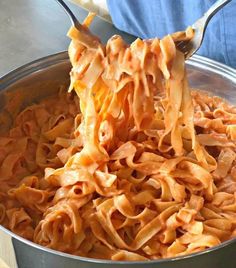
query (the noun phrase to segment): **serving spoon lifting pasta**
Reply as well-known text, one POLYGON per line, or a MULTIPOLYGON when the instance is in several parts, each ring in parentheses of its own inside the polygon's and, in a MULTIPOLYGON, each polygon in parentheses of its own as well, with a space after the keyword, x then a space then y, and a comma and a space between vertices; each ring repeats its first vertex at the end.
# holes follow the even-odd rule
MULTIPOLYGON (((227 4, 233 0, 219 0, 215 3, 214 3, 204 15, 192 25, 192 27, 194 31, 194 36, 192 39, 183 41, 177 41, 175 42, 177 49, 181 51, 185 56, 186 59, 190 58, 200 47, 202 43, 207 25, 213 16, 222 8, 227 4)), ((80 30, 83 28, 73 13, 65 3, 63 0, 56 0, 63 8, 69 17, 73 26, 80 30)))

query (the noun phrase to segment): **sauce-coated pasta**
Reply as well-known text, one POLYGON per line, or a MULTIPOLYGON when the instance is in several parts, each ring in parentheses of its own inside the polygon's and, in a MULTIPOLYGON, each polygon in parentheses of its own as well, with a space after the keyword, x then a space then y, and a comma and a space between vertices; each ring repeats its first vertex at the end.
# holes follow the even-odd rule
POLYGON ((80 31, 72 27, 68 34, 72 41, 69 48, 69 56, 72 63, 70 93, 60 91, 57 98, 51 97, 27 108, 17 115, 7 136, 0 137, 0 223, 14 232, 43 246, 69 253, 82 256, 115 260, 145 260, 171 257, 191 253, 209 248, 235 236, 236 218, 236 168, 235 161, 236 145, 236 109, 217 97, 212 97, 200 91, 190 92, 186 76, 184 55, 176 50, 174 41, 191 38, 193 34, 192 29, 157 39, 143 41, 138 39, 129 46, 118 36, 113 36, 104 47, 87 29, 92 19, 89 15, 80 31))

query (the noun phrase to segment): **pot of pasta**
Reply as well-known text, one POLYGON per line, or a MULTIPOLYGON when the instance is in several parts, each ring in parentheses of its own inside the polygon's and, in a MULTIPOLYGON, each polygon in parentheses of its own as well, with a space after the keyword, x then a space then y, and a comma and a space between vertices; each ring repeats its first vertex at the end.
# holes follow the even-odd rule
POLYGON ((118 35, 111 37, 105 45, 88 30, 92 19, 90 14, 79 29, 71 28, 67 35, 72 39, 68 52, 64 52, 41 59, 17 69, 2 78, 0 97, 1 106, 0 155, 0 228, 11 236, 19 267, 128 267, 226 267, 235 267, 236 235, 236 70, 197 55, 185 63, 184 54, 176 50, 175 42, 192 38, 193 32, 192 28, 159 39, 145 40, 136 39, 130 46, 118 35))

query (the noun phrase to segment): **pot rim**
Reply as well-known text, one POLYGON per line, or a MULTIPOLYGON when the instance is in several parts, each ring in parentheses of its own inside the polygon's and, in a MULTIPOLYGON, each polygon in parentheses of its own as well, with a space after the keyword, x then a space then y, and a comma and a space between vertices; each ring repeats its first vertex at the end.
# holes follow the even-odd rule
MULTIPOLYGON (((200 256, 218 250, 236 242, 236 238, 231 239, 223 242, 218 245, 205 250, 190 254, 181 256, 174 257, 155 260, 141 261, 116 261, 83 257, 62 252, 45 247, 42 246, 24 238, 12 232, 6 228, 0 225, 0 230, 11 236, 11 237, 20 241, 21 242, 40 250, 45 251, 49 253, 63 257, 70 258, 80 261, 92 263, 109 264, 129 264, 136 265, 166 263, 200 256)), ((67 60, 69 64, 69 59, 67 51, 63 51, 58 53, 46 56, 33 61, 11 71, 4 75, 0 79, 0 90, 5 89, 13 83, 19 80, 32 73, 41 71, 42 70, 53 65, 63 63, 67 60)), ((187 66, 192 66, 206 70, 220 75, 226 79, 229 80, 236 85, 236 70, 226 65, 207 58, 199 55, 194 55, 191 59, 187 60, 187 66)))
MULTIPOLYGON (((52 65, 64 62, 64 61, 69 59, 67 51, 62 51, 57 53, 42 57, 30 62, 23 65, 8 72, 1 77, 0 78, 0 90, 6 88, 7 86, 29 74, 43 69, 52 65)), ((234 83, 236 83, 236 69, 235 69, 224 64, 200 55, 194 55, 186 61, 187 66, 192 66, 204 69, 204 70, 213 72, 220 75, 225 78, 232 81, 234 83)))

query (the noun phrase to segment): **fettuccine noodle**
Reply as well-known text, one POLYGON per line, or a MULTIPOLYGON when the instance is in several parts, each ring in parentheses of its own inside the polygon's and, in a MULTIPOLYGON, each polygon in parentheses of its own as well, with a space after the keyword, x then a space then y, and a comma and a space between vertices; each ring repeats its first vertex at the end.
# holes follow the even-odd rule
POLYGON ((104 47, 98 39, 90 34, 88 27, 93 17, 89 15, 80 31, 72 27, 67 35, 72 39, 69 49, 69 56, 72 64, 70 94, 60 90, 58 98, 52 97, 26 108, 14 120, 13 125, 8 134, 0 138, 0 223, 17 234, 46 247, 69 253, 86 257, 128 261, 156 259, 184 255, 212 247, 236 236, 236 167, 235 163, 236 149, 236 109, 218 97, 212 97, 203 92, 195 91, 190 92, 186 76, 184 55, 176 49, 174 41, 192 38, 193 32, 191 28, 186 31, 167 36, 162 39, 144 40, 138 39, 129 46, 118 36, 113 36, 104 47))

